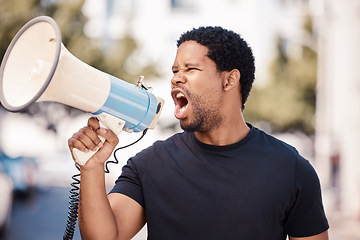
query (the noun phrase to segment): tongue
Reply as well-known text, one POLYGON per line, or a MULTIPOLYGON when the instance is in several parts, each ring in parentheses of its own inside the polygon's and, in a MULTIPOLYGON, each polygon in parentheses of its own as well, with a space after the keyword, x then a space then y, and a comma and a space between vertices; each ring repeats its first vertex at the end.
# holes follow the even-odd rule
POLYGON ((186 106, 182 108, 180 105, 175 105, 175 107, 174 114, 177 119, 184 119, 186 116, 186 106))

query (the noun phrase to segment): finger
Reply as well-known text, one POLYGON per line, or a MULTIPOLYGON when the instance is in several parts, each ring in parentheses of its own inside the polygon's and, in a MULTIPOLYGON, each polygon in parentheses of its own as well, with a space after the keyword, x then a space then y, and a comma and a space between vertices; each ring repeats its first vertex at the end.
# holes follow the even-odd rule
POLYGON ((103 136, 106 140, 103 145, 99 150, 97 153, 97 156, 101 159, 106 159, 110 157, 113 151, 117 145, 119 141, 119 140, 115 134, 110 130, 105 128, 101 128, 96 132, 101 136, 103 136))
POLYGON ((89 127, 90 127, 95 131, 96 131, 100 128, 100 124, 98 120, 94 117, 92 117, 88 119, 88 123, 87 123, 89 127))
POLYGON ((78 149, 83 151, 87 149, 90 150, 94 150, 98 148, 96 147, 101 147, 102 145, 101 139, 99 138, 97 134, 92 128, 88 127, 84 127, 77 132, 73 134, 72 139, 69 143, 73 144, 70 146, 69 144, 69 147, 73 147, 78 148, 78 149))
POLYGON ((68 144, 69 148, 71 151, 72 152, 74 148, 79 149, 81 151, 85 152, 89 152, 89 150, 82 142, 77 139, 77 137, 73 137, 75 136, 72 137, 68 139, 68 144))
POLYGON ((119 140, 116 134, 114 134, 114 132, 109 129, 105 128, 100 128, 97 130, 97 134, 100 136, 104 137, 106 139, 106 143, 107 143, 114 147, 119 143, 119 140))

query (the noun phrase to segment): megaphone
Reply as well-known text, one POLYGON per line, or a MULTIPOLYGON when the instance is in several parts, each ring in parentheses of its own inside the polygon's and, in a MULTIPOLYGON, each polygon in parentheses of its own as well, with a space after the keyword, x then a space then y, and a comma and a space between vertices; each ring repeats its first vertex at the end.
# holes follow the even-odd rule
MULTIPOLYGON (((3 58, 0 69, 0 99, 4 108, 12 112, 22 111, 35 102, 52 101, 74 107, 97 116, 102 124, 117 134, 124 130, 131 132, 138 132, 155 127, 165 101, 151 93, 143 81, 143 77, 134 85, 96 69, 76 58, 67 50, 62 42, 60 29, 55 21, 47 16, 40 16, 29 21, 20 29, 11 42, 3 58)), ((95 152, 84 153, 79 151, 73 151, 76 161, 82 166, 95 152)))

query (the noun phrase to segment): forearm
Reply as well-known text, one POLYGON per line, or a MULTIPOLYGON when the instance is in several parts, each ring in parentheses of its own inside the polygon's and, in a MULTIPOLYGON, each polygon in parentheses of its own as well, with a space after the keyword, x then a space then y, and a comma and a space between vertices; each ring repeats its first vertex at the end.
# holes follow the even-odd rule
POLYGON ((82 239, 117 239, 117 229, 115 219, 108 201, 106 191, 104 170, 102 166, 98 166, 98 167, 81 171, 80 195, 79 208, 79 226, 82 239))

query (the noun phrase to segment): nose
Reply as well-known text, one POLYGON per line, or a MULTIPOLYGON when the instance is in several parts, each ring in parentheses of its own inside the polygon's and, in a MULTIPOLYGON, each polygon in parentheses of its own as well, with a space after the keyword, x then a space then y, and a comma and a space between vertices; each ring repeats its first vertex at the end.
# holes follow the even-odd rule
POLYGON ((171 80, 171 84, 174 85, 182 84, 186 83, 187 79, 185 75, 181 72, 183 71, 179 71, 175 73, 174 74, 171 80))

